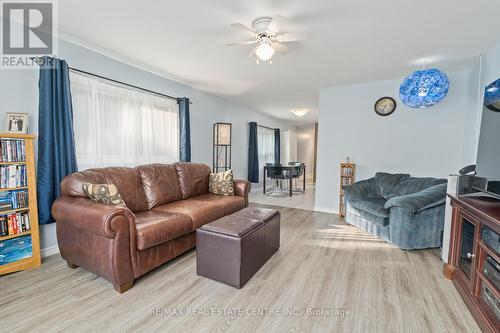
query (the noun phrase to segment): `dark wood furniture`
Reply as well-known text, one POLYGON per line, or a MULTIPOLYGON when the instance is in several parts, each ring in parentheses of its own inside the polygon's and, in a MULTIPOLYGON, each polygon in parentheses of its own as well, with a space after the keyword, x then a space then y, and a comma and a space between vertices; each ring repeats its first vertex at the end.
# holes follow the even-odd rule
POLYGON ((498 315, 498 308, 495 314, 493 303, 499 304, 500 296, 498 281, 494 282, 486 273, 490 267, 485 267, 485 260, 500 262, 500 257, 498 251, 498 235, 500 231, 500 201, 494 199, 482 197, 458 197, 450 195, 453 212, 451 231, 450 248, 448 264, 444 266, 444 276, 451 280, 483 332, 500 332, 500 323, 498 315), (486 233, 491 236, 497 234, 492 242, 488 242, 486 233))
MULTIPOLYGON (((268 164, 263 166, 263 194, 266 194, 266 180, 267 170, 274 169, 278 169, 282 171, 283 172, 288 171, 288 174, 291 175, 293 170, 301 167, 296 165, 273 164, 268 164)), ((289 182, 289 196, 293 196, 293 187, 292 180, 293 182, 293 177, 289 176, 288 178, 289 182)), ((303 190, 305 193, 306 177, 306 168, 305 164, 302 164, 303 169, 304 167, 303 174, 303 190)))

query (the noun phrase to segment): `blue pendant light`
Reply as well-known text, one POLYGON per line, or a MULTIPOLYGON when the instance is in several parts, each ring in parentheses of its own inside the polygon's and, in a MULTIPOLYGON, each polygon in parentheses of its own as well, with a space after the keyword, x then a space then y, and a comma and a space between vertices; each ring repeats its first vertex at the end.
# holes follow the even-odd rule
POLYGON ((449 86, 449 79, 443 72, 437 69, 424 69, 415 71, 405 78, 400 87, 400 100, 406 105, 413 108, 427 108, 439 102, 445 98, 448 92, 449 86))
POLYGON ((488 106, 494 103, 498 103, 500 100, 500 79, 497 79, 496 81, 487 86, 485 90, 484 103, 485 106, 488 106))

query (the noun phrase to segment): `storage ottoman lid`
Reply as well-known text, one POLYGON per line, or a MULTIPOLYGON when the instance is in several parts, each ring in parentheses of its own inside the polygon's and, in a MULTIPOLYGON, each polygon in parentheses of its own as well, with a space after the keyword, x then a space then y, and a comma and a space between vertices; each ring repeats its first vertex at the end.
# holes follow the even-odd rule
POLYGON ((251 219, 258 220, 265 222, 269 221, 272 217, 278 214, 278 211, 273 209, 264 208, 256 207, 247 207, 233 214, 232 215, 236 217, 242 217, 251 219))
POLYGON ((240 238, 259 227, 259 226, 263 224, 262 221, 231 215, 220 218, 213 222, 207 224, 201 227, 200 229, 229 236, 234 237, 240 238))

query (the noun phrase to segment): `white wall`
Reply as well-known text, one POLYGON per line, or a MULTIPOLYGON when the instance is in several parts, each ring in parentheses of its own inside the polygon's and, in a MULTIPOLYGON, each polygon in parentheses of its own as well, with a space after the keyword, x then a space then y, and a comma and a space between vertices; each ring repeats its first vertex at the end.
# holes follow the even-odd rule
POLYGON ((411 109, 400 103, 398 90, 402 79, 366 83, 348 86, 327 88, 320 91, 319 108, 318 157, 316 196, 316 208, 323 211, 338 212, 338 203, 339 179, 338 175, 339 163, 349 156, 356 165, 356 181, 372 177, 378 171, 410 173, 415 176, 445 177, 467 164, 474 163, 474 151, 470 147, 469 140, 475 140, 475 131, 466 129, 470 120, 474 118, 478 108, 471 108, 467 100, 471 94, 471 89, 478 89, 468 85, 472 80, 470 71, 449 72, 450 90, 445 100, 428 109, 411 109), (392 115, 385 117, 378 116, 373 110, 374 101, 383 96, 393 96, 398 103, 397 109, 392 115))
POLYGON ((306 167, 306 175, 312 175, 314 168, 314 140, 315 124, 309 124, 305 125, 297 126, 297 160, 305 163, 306 167))
MULTIPOLYGON (((247 179, 248 129, 248 122, 255 121, 264 125, 284 129, 288 129, 288 124, 250 109, 233 105, 226 99, 200 91, 191 87, 120 61, 75 44, 60 39, 59 44, 59 58, 64 59, 68 62, 69 66, 94 73, 172 96, 187 97, 193 102, 190 108, 192 161, 205 163, 212 167, 212 124, 221 121, 234 121, 233 134, 233 164, 235 168, 235 173, 238 178, 247 179)), ((30 114, 30 127, 29 132, 36 134, 38 130, 37 122, 38 114, 38 70, 2 70, 0 74, 0 100, 2 104, 0 111, 0 121, 4 121, 6 112, 25 112, 30 114)), ((57 243, 54 223, 41 226, 41 248, 47 250, 41 254, 50 254, 57 250, 57 243)))
POLYGON ((297 133, 296 128, 291 127, 287 130, 283 131, 281 140, 283 140, 282 143, 283 147, 282 154, 281 158, 283 163, 290 161, 297 161, 297 133))

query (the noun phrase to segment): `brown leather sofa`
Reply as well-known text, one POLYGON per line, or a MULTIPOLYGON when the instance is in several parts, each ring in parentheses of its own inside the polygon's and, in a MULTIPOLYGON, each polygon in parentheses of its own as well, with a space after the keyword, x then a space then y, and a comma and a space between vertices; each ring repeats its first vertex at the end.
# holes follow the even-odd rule
POLYGON ((206 164, 186 163, 176 163, 171 165, 163 164, 155 164, 140 166, 135 168, 115 167, 88 170, 71 174, 64 178, 61 184, 62 196, 53 203, 52 214, 56 220, 57 236, 61 256, 66 260, 69 267, 74 268, 80 266, 110 281, 118 292, 123 292, 131 288, 135 279, 181 254, 195 247, 195 232, 198 227, 248 206, 249 181, 235 180, 235 196, 221 196, 207 193, 210 169, 206 164), (127 208, 112 206, 89 200, 81 185, 86 182, 115 184, 127 208))

